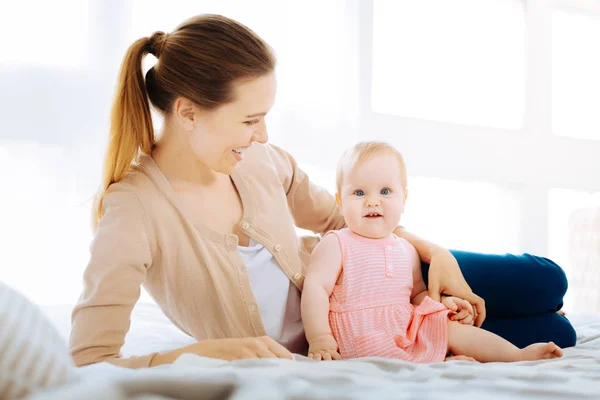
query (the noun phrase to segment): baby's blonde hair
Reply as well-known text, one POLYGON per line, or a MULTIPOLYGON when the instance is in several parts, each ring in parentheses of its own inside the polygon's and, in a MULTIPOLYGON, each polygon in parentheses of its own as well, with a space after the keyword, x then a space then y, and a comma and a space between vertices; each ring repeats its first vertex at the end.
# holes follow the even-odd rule
POLYGON ((343 181, 344 174, 359 165, 375 156, 383 154, 392 154, 396 156, 401 170, 401 181, 403 189, 406 189, 407 183, 407 174, 404 160, 400 152, 390 144, 384 142, 374 141, 367 141, 363 142, 360 142, 347 150, 345 152, 338 163, 336 179, 337 193, 340 194, 343 181))

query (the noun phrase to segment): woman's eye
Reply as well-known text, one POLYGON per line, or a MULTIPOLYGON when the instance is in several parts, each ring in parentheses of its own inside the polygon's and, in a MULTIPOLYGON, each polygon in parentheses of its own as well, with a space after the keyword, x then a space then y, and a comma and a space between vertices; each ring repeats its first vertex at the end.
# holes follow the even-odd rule
POLYGON ((382 189, 380 193, 383 195, 388 195, 390 194, 390 190, 386 188, 382 189))
POLYGON ((249 126, 257 124, 260 121, 257 119, 255 120, 250 121, 246 121, 243 123, 249 126))
POLYGON ((364 196, 364 191, 359 189, 360 190, 356 190, 354 193, 355 195, 361 197, 359 196, 364 196))

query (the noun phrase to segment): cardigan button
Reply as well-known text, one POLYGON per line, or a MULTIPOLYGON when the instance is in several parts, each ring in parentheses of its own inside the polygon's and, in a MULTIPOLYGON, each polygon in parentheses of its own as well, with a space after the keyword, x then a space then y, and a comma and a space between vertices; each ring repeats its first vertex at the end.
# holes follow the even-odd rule
POLYGON ((249 229, 249 225, 250 226, 248 222, 242 222, 242 224, 241 225, 244 230, 245 230, 249 229))
POLYGON ((296 280, 300 280, 302 277, 303 276, 299 273, 297 273, 292 277, 296 280))
POLYGON ((281 251, 281 245, 277 244, 276 246, 275 244, 274 250, 277 252, 281 251))

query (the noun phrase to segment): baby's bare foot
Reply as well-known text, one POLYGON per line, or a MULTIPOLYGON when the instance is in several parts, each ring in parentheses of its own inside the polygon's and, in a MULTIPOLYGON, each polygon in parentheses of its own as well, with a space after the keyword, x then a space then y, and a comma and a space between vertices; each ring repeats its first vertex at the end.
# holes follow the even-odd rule
POLYGON ((562 357, 563 353, 562 349, 558 346, 552 342, 547 343, 536 343, 529 346, 521 350, 521 360, 524 361, 534 360, 547 359, 562 357))

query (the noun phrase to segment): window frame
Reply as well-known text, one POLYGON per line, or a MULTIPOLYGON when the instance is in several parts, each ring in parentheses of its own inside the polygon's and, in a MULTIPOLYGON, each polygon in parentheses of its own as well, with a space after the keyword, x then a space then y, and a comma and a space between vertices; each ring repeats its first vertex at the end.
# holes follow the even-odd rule
POLYGON ((517 191, 521 207, 521 220, 519 228, 519 246, 521 251, 544 255, 548 255, 548 193, 551 188, 560 188, 595 192, 600 190, 598 175, 600 168, 600 141, 555 136, 552 130, 552 42, 552 14, 555 9, 564 7, 581 11, 600 12, 600 0, 525 0, 525 109, 522 129, 516 131, 466 125, 375 113, 372 109, 373 15, 374 0, 364 1, 354 0, 359 22, 359 128, 358 139, 363 140, 379 139, 388 141, 401 149, 407 159, 411 175, 493 183, 501 187, 517 191), (392 132, 402 132, 402 140, 392 132))

